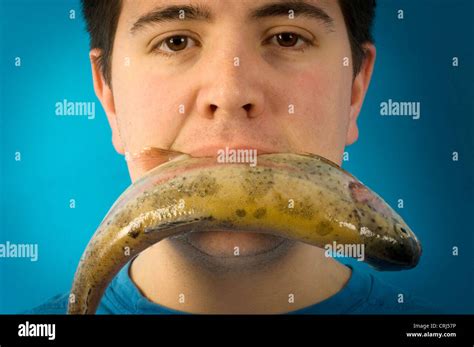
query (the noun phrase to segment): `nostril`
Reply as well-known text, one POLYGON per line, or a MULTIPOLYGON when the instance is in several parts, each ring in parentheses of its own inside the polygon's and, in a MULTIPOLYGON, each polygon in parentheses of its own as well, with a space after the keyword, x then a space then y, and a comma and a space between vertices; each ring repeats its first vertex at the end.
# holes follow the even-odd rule
POLYGON ((252 106, 250 103, 243 106, 243 107, 248 113, 252 107, 252 106))

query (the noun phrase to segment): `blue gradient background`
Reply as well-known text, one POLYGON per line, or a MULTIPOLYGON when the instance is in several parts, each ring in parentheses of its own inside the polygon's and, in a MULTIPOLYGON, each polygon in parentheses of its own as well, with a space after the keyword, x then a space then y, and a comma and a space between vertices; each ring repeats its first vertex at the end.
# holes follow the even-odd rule
MULTIPOLYGON (((0 258, 0 313, 15 313, 38 305, 54 294, 68 291, 80 256, 91 236, 111 205, 130 182, 125 162, 112 148, 110 131, 105 115, 93 93, 88 55, 88 40, 77 1, 26 1, 0 0, 1 59, 0 72, 0 176, 0 243, 38 243, 40 260, 0 258), (96 101, 96 119, 55 116, 55 102, 64 100, 96 101), (15 56, 22 57, 22 67, 14 67, 15 56), (69 9, 76 9, 76 20, 69 20, 69 9), (15 151, 21 151, 21 163, 14 160, 15 151), (76 199, 76 209, 70 209, 68 201, 76 199)), ((471 0, 379 1, 375 32, 378 54, 373 80, 360 116, 360 139, 347 149, 351 159, 343 165, 395 207, 399 198, 404 199, 405 207, 399 212, 421 239, 424 251, 419 267, 409 271, 380 273, 354 261, 344 261, 367 271, 452 313, 473 313, 473 201, 473 30, 472 17, 474 6, 471 0), (420 120, 403 117, 380 117, 379 104, 387 99, 422 102, 420 120), (405 10, 405 19, 401 21, 395 17, 398 8, 405 10), (452 56, 459 57, 460 67, 452 67, 452 56), (452 151, 459 151, 459 162, 452 162, 452 151), (459 246, 459 257, 452 256, 452 246, 459 246)))

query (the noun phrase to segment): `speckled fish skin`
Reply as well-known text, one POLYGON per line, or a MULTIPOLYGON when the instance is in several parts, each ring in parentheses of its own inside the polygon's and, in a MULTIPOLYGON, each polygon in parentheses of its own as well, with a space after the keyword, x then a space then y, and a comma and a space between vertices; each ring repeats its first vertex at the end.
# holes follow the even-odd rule
POLYGON ((68 314, 94 314, 106 287, 124 265, 143 250, 165 238, 199 230, 241 230, 268 233, 296 240, 319 247, 330 244, 365 244, 365 262, 379 270, 400 270, 415 267, 421 255, 421 246, 413 232, 398 214, 376 194, 349 173, 330 161, 316 155, 280 153, 259 155, 257 166, 253 167, 246 164, 218 164, 215 158, 193 158, 187 155, 183 155, 152 170, 126 190, 111 208, 90 241, 79 263, 73 283, 68 310, 68 314))

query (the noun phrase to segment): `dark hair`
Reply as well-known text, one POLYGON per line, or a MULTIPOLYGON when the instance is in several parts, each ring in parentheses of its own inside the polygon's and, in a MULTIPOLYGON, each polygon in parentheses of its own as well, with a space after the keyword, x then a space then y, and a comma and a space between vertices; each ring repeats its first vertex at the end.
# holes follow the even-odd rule
MULTIPOLYGON (((99 48, 102 52, 97 62, 106 82, 111 84, 111 60, 115 35, 122 5, 122 0, 81 0, 83 13, 87 26, 87 30, 90 35, 90 48, 99 48)), ((348 34, 351 47, 353 64, 354 76, 360 71, 366 53, 363 48, 363 44, 367 42, 373 42, 372 32, 372 27, 375 14, 376 0, 338 0, 343 14, 348 34)))
POLYGON ((107 84, 111 84, 111 62, 114 40, 122 5, 122 0, 81 0, 83 14, 86 21, 87 30, 90 36, 90 48, 99 48, 102 52, 98 58, 97 63, 102 73, 107 84))
POLYGON ((372 34, 372 30, 375 14, 376 0, 339 0, 339 4, 342 11, 347 29, 349 40, 351 47, 353 64, 354 76, 358 74, 362 66, 362 64, 366 56, 366 52, 363 47, 364 43, 369 42, 373 43, 374 41, 372 34))

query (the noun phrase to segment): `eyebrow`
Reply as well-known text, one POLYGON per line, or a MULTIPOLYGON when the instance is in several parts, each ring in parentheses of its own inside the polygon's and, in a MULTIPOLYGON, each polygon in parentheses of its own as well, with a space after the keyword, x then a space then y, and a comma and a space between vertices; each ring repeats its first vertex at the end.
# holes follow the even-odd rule
MULTIPOLYGON (((173 5, 169 6, 156 8, 138 18, 129 31, 133 34, 149 25, 165 22, 180 21, 200 21, 213 22, 213 17, 210 9, 203 5, 173 5), (180 18, 182 14, 184 18, 180 18)), ((323 23, 329 29, 334 29, 334 19, 328 13, 318 6, 310 4, 304 0, 282 0, 270 3, 252 10, 248 17, 255 20, 274 17, 289 16, 291 10, 293 11, 295 18, 299 16, 317 19, 323 23)))
POLYGON ((310 4, 304 0, 284 0, 282 1, 266 4, 252 11, 250 17, 254 19, 260 19, 272 17, 284 16, 288 17, 292 10, 295 18, 299 16, 317 19, 323 23, 327 28, 333 30, 334 28, 334 19, 322 8, 318 6, 310 4))
POLYGON ((142 16, 134 23, 130 30, 132 34, 149 25, 164 22, 176 21, 195 20, 205 21, 209 22, 213 20, 209 8, 197 5, 173 5, 171 6, 156 8, 142 16), (183 19, 179 18, 181 14, 185 17, 183 19))

